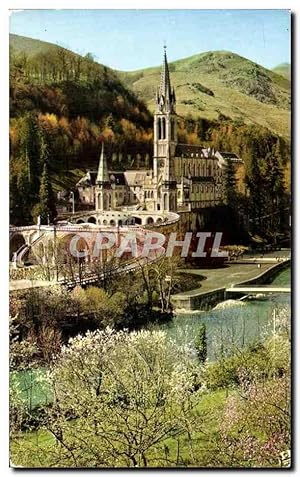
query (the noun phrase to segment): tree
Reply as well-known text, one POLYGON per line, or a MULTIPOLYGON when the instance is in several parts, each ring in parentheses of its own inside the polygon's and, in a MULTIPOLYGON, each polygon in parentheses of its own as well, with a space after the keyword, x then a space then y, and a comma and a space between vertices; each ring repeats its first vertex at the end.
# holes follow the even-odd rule
POLYGON ((201 324, 198 330, 198 332, 197 336, 195 340, 195 346, 198 358, 201 364, 204 364, 207 358, 207 343, 206 328, 205 324, 201 324))
POLYGON ((172 289, 176 283, 176 274, 178 274, 178 269, 181 259, 177 256, 172 257, 164 257, 158 261, 154 261, 150 266, 154 273, 154 281, 155 289, 159 295, 160 301, 160 308, 162 313, 170 312, 171 306, 170 302, 172 289))
POLYGON ((226 202, 229 207, 233 209, 235 209, 235 208, 237 204, 237 182, 235 172, 235 168, 233 163, 230 159, 226 161, 226 162, 224 174, 225 174, 225 194, 226 202))
POLYGON ((30 223, 32 219, 31 212, 30 207, 31 209, 31 200, 30 202, 31 188, 30 183, 26 169, 26 165, 25 167, 21 162, 21 169, 18 176, 17 183, 17 187, 18 193, 16 198, 14 198, 12 204, 19 207, 14 211, 17 212, 22 224, 30 223), (13 203, 15 199, 17 202, 13 203))
POLYGON ((216 462, 218 466, 233 467, 261 467, 266 468, 283 466, 282 455, 289 452, 291 446, 290 437, 291 433, 290 398, 290 378, 289 374, 263 382, 253 379, 248 375, 246 370, 242 367, 239 374, 240 385, 237 394, 228 398, 223 416, 217 445, 216 462))
POLYGON ((28 179, 30 186, 30 193, 26 200, 32 205, 37 198, 39 190, 39 179, 41 170, 40 163, 40 134, 36 114, 29 112, 22 118, 19 135, 20 139, 20 151, 19 151, 21 159, 26 168, 28 179))
POLYGON ((249 167, 247 173, 246 182, 249 189, 250 196, 249 197, 249 219, 251 224, 250 228, 253 233, 261 233, 262 229, 262 217, 264 214, 266 201, 265 198, 265 190, 263 178, 260 170, 258 160, 256 156, 252 156, 251 158, 249 167))
POLYGON ((284 220, 284 210, 286 203, 285 197, 284 178, 283 169, 281 165, 282 161, 280 144, 279 139, 272 148, 272 151, 267 154, 263 163, 262 173, 265 181, 265 197, 269 213, 268 228, 270 235, 276 236, 282 228, 282 223, 284 220))
POLYGON ((55 198, 53 192, 51 183, 48 172, 48 166, 46 161, 44 165, 43 173, 41 178, 41 182, 39 196, 39 204, 38 211, 41 218, 42 223, 46 224, 52 221, 56 216, 55 198))
POLYGON ((22 205, 23 203, 22 198, 19 192, 17 175, 13 173, 10 174, 9 196, 10 218, 10 224, 15 225, 21 225, 24 220, 24 212, 22 209, 22 205))
MULTIPOLYGON (((56 445, 41 449, 44 465, 59 467, 137 467, 185 465, 186 458, 193 462, 194 443, 193 429, 200 429, 201 418, 194 408, 199 399, 202 390, 195 391, 194 383, 197 372, 194 361, 177 348, 172 342, 168 340, 165 333, 145 331, 135 333, 115 332, 108 328, 104 331, 90 332, 84 337, 78 336, 71 340, 68 347, 63 348, 62 353, 53 366, 49 377, 55 398, 53 406, 49 408, 45 428, 53 435, 56 445), (184 460, 180 455, 181 435, 188 443, 188 452, 184 460)), ((26 454, 23 447, 23 454, 19 454, 24 465, 33 458, 28 448, 26 454)))

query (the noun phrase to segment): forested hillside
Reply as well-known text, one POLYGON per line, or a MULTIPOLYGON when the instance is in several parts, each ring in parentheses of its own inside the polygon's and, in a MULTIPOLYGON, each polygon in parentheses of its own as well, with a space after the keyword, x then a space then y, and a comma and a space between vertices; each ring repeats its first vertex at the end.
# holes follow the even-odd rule
MULTIPOLYGON (((142 95, 139 100, 129 86, 136 88, 139 79, 133 75, 120 74, 96 62, 90 53, 84 57, 57 46, 31 39, 11 35, 10 64, 10 195, 11 223, 18 224, 31 223, 41 211, 40 204, 46 200, 50 215, 55 215, 52 204, 57 190, 71 190, 87 168, 97 168, 101 141, 105 141, 105 145, 109 166, 116 170, 144 166, 152 166, 152 115, 144 104, 142 95)), ((263 188, 272 187, 272 178, 268 177, 268 164, 273 157, 279 171, 278 180, 289 190, 290 186, 290 150, 289 139, 272 129, 249 120, 250 114, 245 102, 245 110, 239 112, 238 116, 222 114, 222 108, 214 110, 217 115, 214 119, 205 110, 178 116, 178 138, 180 142, 213 147, 218 150, 235 152, 246 161, 243 179, 248 180, 257 173, 264 182, 263 188)), ((213 68, 212 56, 201 55, 198 63, 194 57, 170 65, 172 80, 176 84, 177 104, 179 112, 183 99, 181 86, 177 85, 176 72, 191 63, 191 70, 201 63, 201 69, 213 68)), ((192 96, 187 95, 185 101, 203 101, 204 97, 219 101, 217 89, 209 89, 199 82, 192 96)), ((285 91, 275 99, 281 107, 288 107, 288 81, 271 72, 273 76, 272 91, 284 87, 285 91)), ((141 76, 151 89, 159 83, 158 69, 149 69, 141 76)), ((265 107, 276 109, 276 115, 282 112, 277 106, 263 103, 255 99, 255 111, 257 118, 264 114, 265 107)), ((287 108, 281 118, 282 127, 288 130, 289 112, 287 108)), ((236 60, 231 58, 233 70, 230 77, 237 77, 236 60)), ((261 205, 261 210, 267 206, 268 200, 261 205)), ((234 93, 238 103, 239 93, 234 93)), ((226 69, 229 65, 227 56, 226 69)))
POLYGON ((20 49, 20 38, 14 35, 11 40, 10 59, 10 136, 11 160, 10 164, 11 194, 11 209, 13 220, 17 223, 21 220, 27 222, 34 219, 33 205, 37 204, 43 164, 47 161, 53 189, 73 188, 85 169, 97 166, 101 141, 105 141, 110 166, 116 169, 124 169, 139 161, 148 161, 152 150, 152 117, 143 102, 135 97, 135 94, 125 87, 113 71, 95 62, 90 54, 83 57, 55 45, 45 48, 46 43, 38 42, 38 48, 28 48, 28 42, 24 42, 25 51, 20 49), (17 48, 13 47, 17 38, 17 48))

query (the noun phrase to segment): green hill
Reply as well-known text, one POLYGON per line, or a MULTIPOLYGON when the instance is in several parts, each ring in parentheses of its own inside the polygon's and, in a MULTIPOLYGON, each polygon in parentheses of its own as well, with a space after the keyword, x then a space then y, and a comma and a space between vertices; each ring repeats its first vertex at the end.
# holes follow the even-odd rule
POLYGON ((24 53, 30 56, 33 56, 39 53, 43 53, 60 48, 56 45, 46 42, 35 39, 30 38, 14 34, 10 34, 10 46, 14 49, 16 53, 24 53))
MULTIPOLYGON (((216 119, 221 114, 235 120, 240 120, 248 124, 254 124, 266 127, 275 133, 289 138, 290 100, 290 83, 288 79, 249 60, 227 51, 216 51, 204 53, 170 63, 171 80, 176 90, 178 114, 185 116, 189 114, 209 119, 216 119)), ((120 76, 128 87, 132 88, 139 98, 143 99, 152 111, 154 107, 154 98, 156 89, 159 82, 161 66, 131 72, 119 72, 120 76)))
POLYGON ((288 63, 283 63, 279 65, 278 65, 274 68, 271 70, 278 74, 284 77, 290 81, 291 79, 291 65, 288 63))
POLYGON ((40 178, 45 160, 47 159, 53 190, 74 189, 76 183, 86 169, 97 167, 102 142, 104 141, 109 166, 118 170, 130 167, 135 163, 146 163, 152 153, 152 116, 146 106, 130 89, 125 86, 114 71, 94 61, 91 55, 81 56, 61 47, 18 36, 12 35, 10 39, 10 169, 11 219, 12 223, 31 223, 35 212, 34 208, 38 200, 40 178))
MULTIPOLYGON (((151 167, 153 150, 153 118, 149 109, 154 107, 153 98, 160 79, 161 66, 131 73, 118 72, 96 62, 90 54, 84 57, 59 46, 11 34, 10 41, 10 191, 11 223, 17 224, 32 223, 35 219, 43 164, 47 161, 52 185, 55 191, 68 189, 74 190, 75 184, 86 169, 97 167, 101 142, 105 141, 105 149, 110 167, 115 170, 123 170, 127 168, 151 167)), ((244 158, 247 169, 254 156, 263 161, 276 146, 281 156, 281 164, 285 171, 289 162, 289 113, 290 82, 281 76, 234 54, 227 52, 216 52, 193 56, 170 64, 171 78, 176 90, 178 114, 183 116, 178 123, 178 141, 192 144, 199 143, 225 151, 232 151, 244 158)))

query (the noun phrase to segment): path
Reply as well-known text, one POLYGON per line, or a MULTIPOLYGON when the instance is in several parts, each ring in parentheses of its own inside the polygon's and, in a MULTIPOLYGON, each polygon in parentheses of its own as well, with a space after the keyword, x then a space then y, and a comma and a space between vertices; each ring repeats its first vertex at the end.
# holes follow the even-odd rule
MULTIPOLYGON (((181 274, 186 273, 196 275, 201 275, 206 277, 201 283, 201 287, 190 291, 182 292, 172 296, 175 298, 181 296, 196 296, 200 293, 208 292, 216 289, 217 288, 228 288, 235 284, 241 283, 256 277, 274 266, 274 261, 267 263, 254 263, 235 261, 230 261, 224 268, 212 269, 189 269, 181 270, 181 274)), ((290 255, 290 251, 278 251, 276 252, 272 252, 264 255, 265 258, 277 258, 279 257, 287 259, 290 255)), ((262 255, 253 255, 251 258, 259 259, 262 255)))

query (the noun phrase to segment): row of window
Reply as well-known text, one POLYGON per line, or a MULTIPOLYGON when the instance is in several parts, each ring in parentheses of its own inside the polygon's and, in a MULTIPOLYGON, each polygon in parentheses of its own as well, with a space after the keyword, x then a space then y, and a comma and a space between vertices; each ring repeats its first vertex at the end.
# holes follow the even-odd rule
POLYGON ((214 169, 211 164, 190 164, 184 163, 183 166, 183 175, 186 176, 212 176, 216 174, 218 170, 219 169, 214 170, 214 169))
POLYGON ((192 192, 197 193, 204 193, 213 192, 214 190, 214 186, 212 185, 193 185, 192 192))
MULTIPOLYGON (((160 117, 158 118, 157 129, 157 135, 158 139, 166 139, 166 121, 165 117, 160 117)), ((171 119, 171 140, 175 140, 175 120, 173 119, 171 119)))
POLYGON ((152 198, 153 200, 154 196, 154 191, 145 191, 144 193, 144 197, 145 199, 150 198, 152 198))

